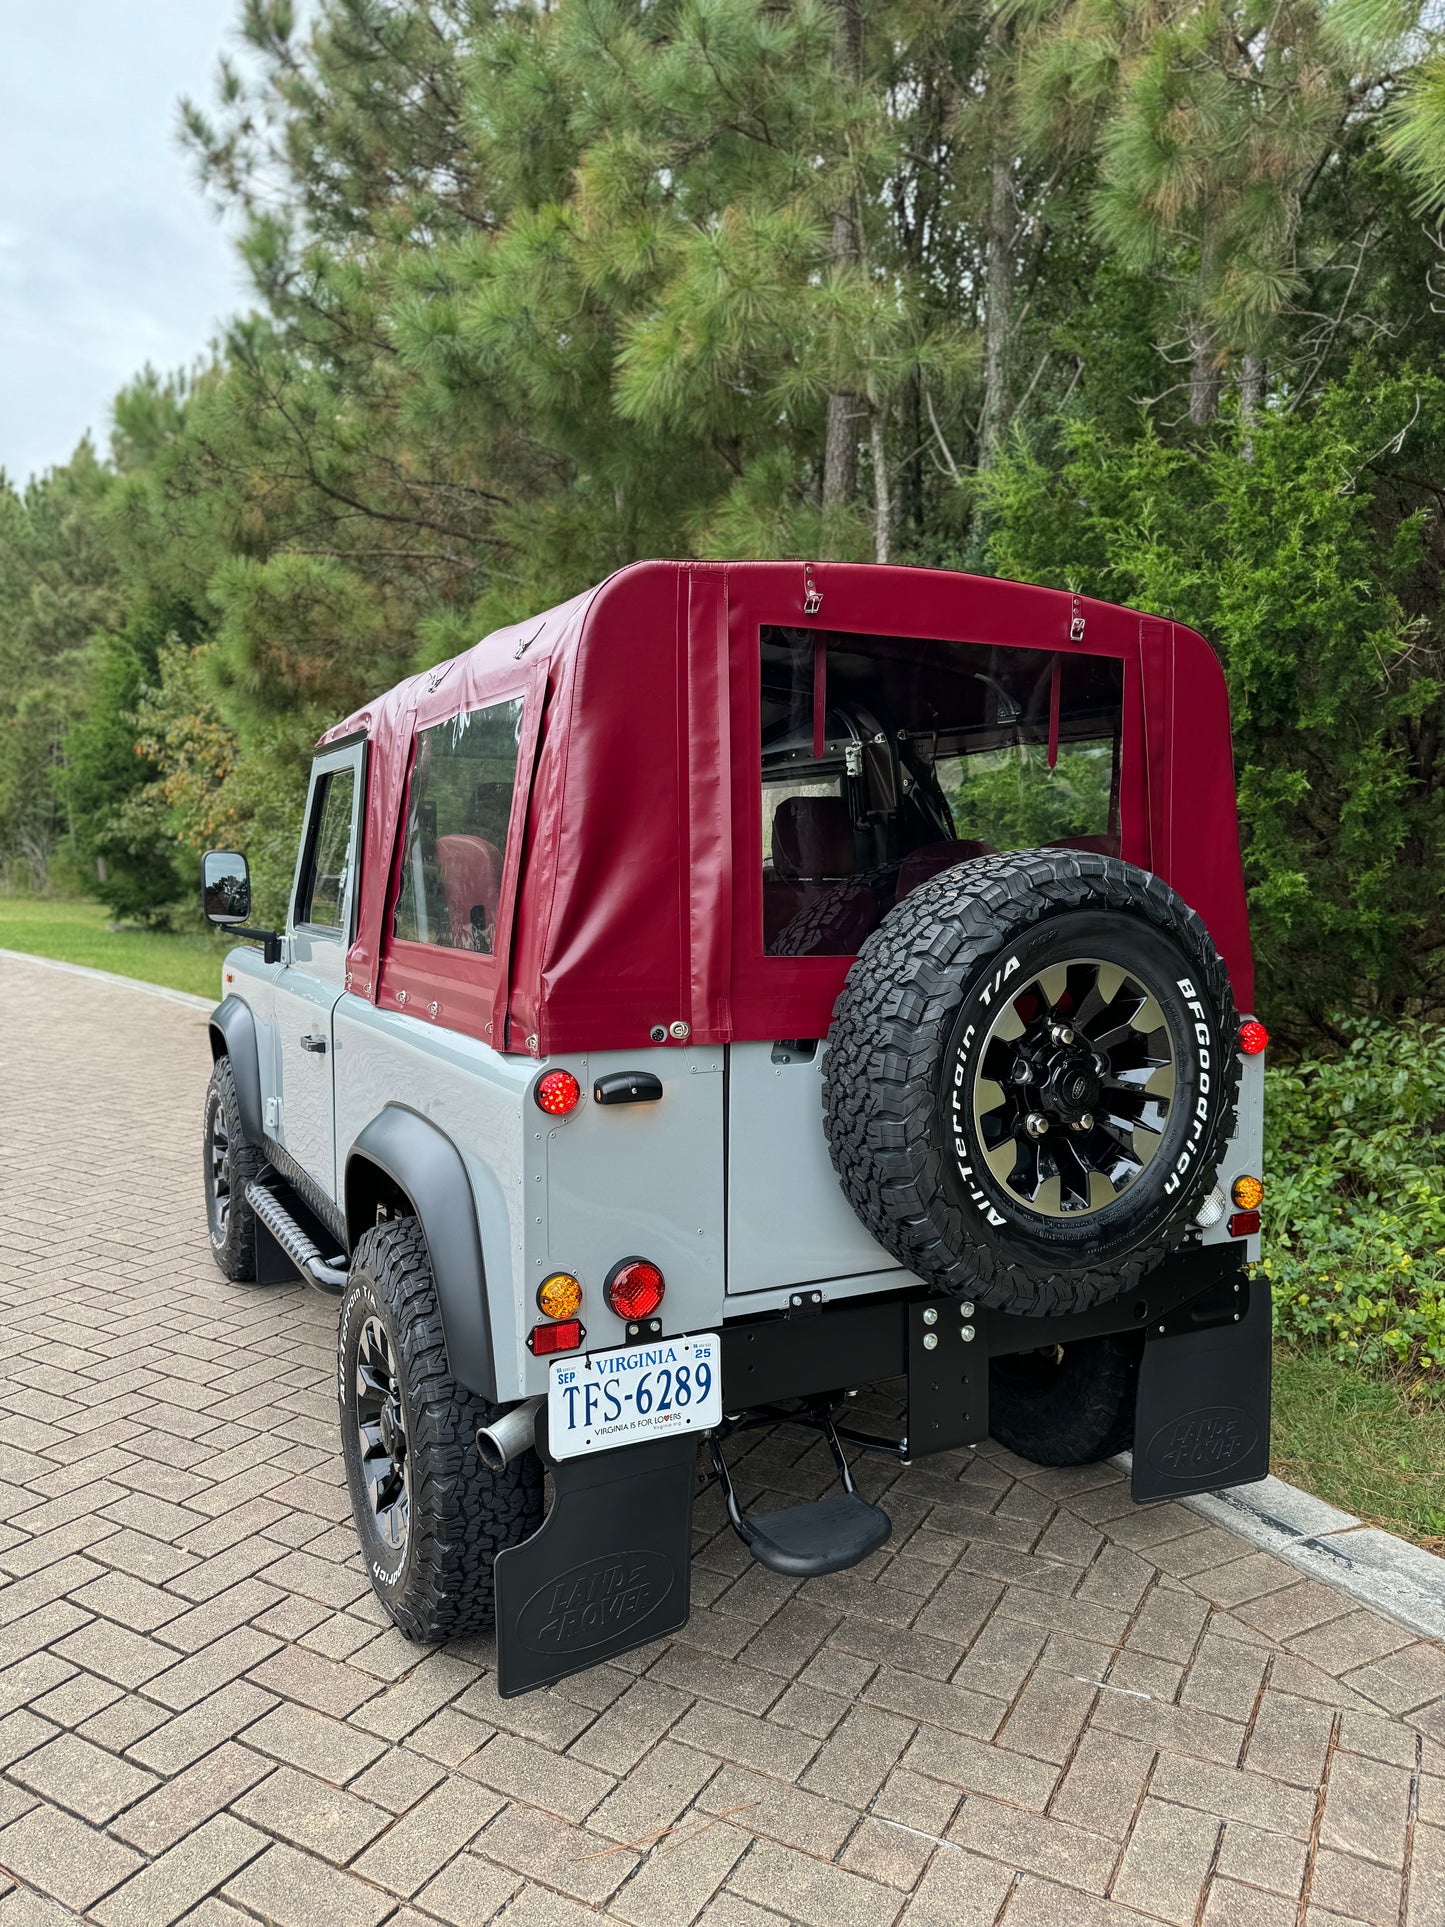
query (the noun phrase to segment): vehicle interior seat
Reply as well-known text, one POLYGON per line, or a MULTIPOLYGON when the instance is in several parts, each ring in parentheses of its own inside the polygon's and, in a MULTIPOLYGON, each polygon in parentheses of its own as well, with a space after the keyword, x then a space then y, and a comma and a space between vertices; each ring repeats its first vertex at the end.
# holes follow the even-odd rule
POLYGON ((503 861, 495 844, 471 834, 453 834, 437 838, 436 859, 449 914, 452 948, 491 952, 499 904, 503 861))

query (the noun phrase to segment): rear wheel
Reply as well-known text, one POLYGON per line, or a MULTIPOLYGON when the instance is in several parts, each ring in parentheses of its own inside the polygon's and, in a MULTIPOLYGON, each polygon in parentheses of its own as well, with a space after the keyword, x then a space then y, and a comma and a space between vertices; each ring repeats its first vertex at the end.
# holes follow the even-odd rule
POLYGON ((241 1125, 239 1104, 230 1057, 223 1055, 216 1061, 206 1094, 203 1115, 203 1161, 208 1229, 214 1258, 225 1277, 238 1282, 256 1281, 256 1219, 245 1198, 246 1188, 265 1165, 264 1153, 247 1139, 241 1125))
POLYGON ((990 1433, 997 1441, 1031 1463, 1060 1467, 1092 1463, 1112 1456, 1132 1444, 1136 1381, 1143 1340, 1139 1333, 1080 1340, 1065 1346, 1054 1345, 994 1359, 989 1366, 990 1433))
POLYGON ((412 1640, 433 1644, 490 1626, 494 1615, 493 1562, 497 1553, 529 1536, 542 1522, 543 1475, 540 1461, 530 1449, 497 1473, 487 1469, 475 1448, 476 1431, 496 1417, 497 1407, 457 1384, 447 1369, 441 1317, 420 1221, 409 1217, 382 1223, 364 1235, 356 1247, 339 1323, 339 1391, 343 1451, 353 1515, 374 1590, 401 1631, 412 1640))

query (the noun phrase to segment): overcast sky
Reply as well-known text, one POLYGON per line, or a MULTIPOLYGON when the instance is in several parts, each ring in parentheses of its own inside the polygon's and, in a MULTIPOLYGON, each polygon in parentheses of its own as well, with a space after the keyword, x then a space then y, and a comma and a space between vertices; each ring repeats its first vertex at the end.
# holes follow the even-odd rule
POLYGON ((184 93, 209 104, 217 57, 229 40, 235 0, 0 0, 0 465, 14 481, 66 459, 87 428, 104 448, 113 394, 148 361, 161 371, 190 364, 203 353, 220 320, 245 303, 244 284, 224 235, 203 201, 176 139, 177 98, 184 93))

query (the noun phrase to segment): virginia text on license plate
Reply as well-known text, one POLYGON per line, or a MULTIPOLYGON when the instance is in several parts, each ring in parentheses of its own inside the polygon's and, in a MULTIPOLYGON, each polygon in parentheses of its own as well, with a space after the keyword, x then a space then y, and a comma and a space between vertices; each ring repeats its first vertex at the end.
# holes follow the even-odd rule
POLYGON ((721 1422, 721 1397, 718 1334, 706 1333, 661 1338, 630 1348, 556 1360, 551 1363, 548 1404, 548 1445, 558 1459, 674 1433, 707 1429, 721 1422))

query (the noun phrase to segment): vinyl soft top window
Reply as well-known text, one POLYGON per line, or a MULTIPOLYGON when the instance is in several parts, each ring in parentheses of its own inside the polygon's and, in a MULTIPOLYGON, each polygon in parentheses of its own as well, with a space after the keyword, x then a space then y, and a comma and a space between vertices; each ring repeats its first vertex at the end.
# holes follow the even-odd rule
POLYGON ((416 735, 393 929, 397 939, 490 955, 494 952, 507 839, 517 772, 522 699, 518 697, 464 711, 416 735))
POLYGON ((1053 651, 765 627, 761 633, 761 742, 764 944, 767 955, 852 955, 893 904, 930 876, 961 861, 1001 851, 1053 844, 1118 854, 1122 677, 1120 660, 1053 651))

